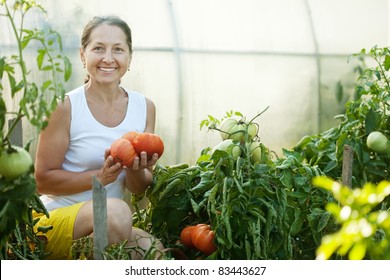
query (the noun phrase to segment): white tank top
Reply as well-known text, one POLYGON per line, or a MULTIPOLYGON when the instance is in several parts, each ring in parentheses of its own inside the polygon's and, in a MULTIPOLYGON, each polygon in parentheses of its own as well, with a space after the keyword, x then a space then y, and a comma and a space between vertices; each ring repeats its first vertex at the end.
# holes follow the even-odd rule
MULTIPOLYGON (((84 85, 66 94, 70 97, 71 109, 70 140, 69 148, 65 156, 65 160, 62 166, 64 170, 75 172, 100 169, 104 161, 104 153, 106 149, 110 147, 111 143, 129 131, 133 131, 144 132, 146 124, 146 104, 145 97, 139 93, 132 91, 125 91, 128 95, 128 105, 126 115, 123 121, 117 127, 107 127, 98 122, 93 116, 89 109, 86 99, 84 85)), ((69 195, 43 195, 40 197, 47 210, 50 211, 60 207, 71 205, 80 202, 88 201, 92 199, 92 190, 88 190, 77 194, 69 195)), ((122 198, 125 190, 125 176, 124 171, 118 177, 116 181, 105 186, 107 193, 107 197, 111 197, 122 198)))

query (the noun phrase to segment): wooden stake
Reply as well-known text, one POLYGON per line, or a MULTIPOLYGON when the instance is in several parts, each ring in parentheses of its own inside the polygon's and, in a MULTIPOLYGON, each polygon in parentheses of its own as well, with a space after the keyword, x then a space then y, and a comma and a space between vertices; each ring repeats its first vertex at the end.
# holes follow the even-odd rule
POLYGON ((352 186, 352 174, 353 158, 354 152, 351 146, 347 145, 344 146, 343 154, 343 158, 342 175, 342 184, 351 188, 352 186))
POLYGON ((107 199, 106 190, 97 178, 94 176, 92 177, 93 207, 93 221, 94 243, 94 259, 99 260, 104 260, 103 253, 108 244, 107 227, 107 199))

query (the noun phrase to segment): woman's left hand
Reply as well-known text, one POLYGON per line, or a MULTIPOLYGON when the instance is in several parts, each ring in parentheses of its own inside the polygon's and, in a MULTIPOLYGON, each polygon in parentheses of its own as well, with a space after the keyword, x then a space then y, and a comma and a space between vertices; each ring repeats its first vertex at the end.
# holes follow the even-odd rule
POLYGON ((128 169, 135 171, 141 170, 146 168, 150 168, 154 166, 157 162, 158 158, 158 154, 156 153, 153 154, 151 159, 149 161, 148 158, 147 153, 144 151, 140 153, 139 157, 135 157, 132 167, 125 167, 125 169, 130 170, 128 169))

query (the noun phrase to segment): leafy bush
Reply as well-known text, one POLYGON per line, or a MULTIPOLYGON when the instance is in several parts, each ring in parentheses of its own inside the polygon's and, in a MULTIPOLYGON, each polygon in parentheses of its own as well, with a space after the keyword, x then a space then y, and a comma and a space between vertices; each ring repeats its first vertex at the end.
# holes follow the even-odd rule
MULTIPOLYGON (((332 224, 329 213, 324 210, 325 203, 334 199, 325 191, 312 187, 311 178, 324 174, 318 167, 307 164, 299 153, 285 150, 283 158, 273 159, 269 149, 261 143, 258 134, 255 138, 245 137, 243 142, 233 142, 242 150, 241 157, 235 158, 229 149, 227 151, 205 148, 194 166, 184 164, 173 166, 156 165, 153 185, 146 193, 151 205, 143 210, 138 209, 134 216, 134 224, 156 235, 168 247, 180 248, 192 258, 206 257, 199 252, 185 247, 178 241, 181 230, 186 226, 201 223, 210 224, 216 235, 215 240, 218 250, 208 259, 315 259, 315 250, 320 243, 322 236, 328 233, 332 224), (252 162, 250 146, 254 142, 260 144, 262 154, 259 161, 252 162)), ((220 131, 222 121, 210 116, 202 124, 215 131, 220 131)), ((244 116, 238 112, 229 112, 225 118, 236 116, 244 120, 244 116)), ((134 206, 142 196, 133 196, 134 206)), ((259 114, 247 124, 254 123, 259 114)))
MULTIPOLYGON (((45 9, 34 1, 24 0, 15 1, 0 0, 0 16, 7 18, 12 30, 12 34, 16 42, 16 52, 9 55, 0 57, 0 147, 0 154, 13 152, 11 137, 13 130, 22 120, 26 120, 39 131, 46 126, 48 122, 43 117, 48 117, 55 108, 58 100, 63 98, 65 90, 62 83, 69 79, 71 74, 71 65, 68 59, 61 54, 62 50, 61 36, 53 30, 27 29, 23 24, 28 13, 33 9, 46 14, 45 9), (24 57, 29 46, 36 49, 36 66, 29 69, 24 57), (33 70, 38 69, 46 78, 40 84, 31 78, 33 70), (7 108, 5 100, 15 100, 19 106, 15 113, 11 108, 7 108), (10 127, 5 126, 7 118, 12 116, 13 120, 10 127)), ((0 259, 40 259, 46 257, 43 249, 45 238, 41 235, 51 228, 40 228, 38 233, 33 230, 34 221, 32 217, 32 210, 47 214, 45 207, 41 204, 36 191, 36 186, 33 174, 33 166, 29 171, 13 179, 0 175, 0 259)), ((24 148, 29 151, 30 142, 24 148)))
MULTIPOLYGON (((248 122, 240 112, 228 112, 226 116, 220 120, 212 116, 202 122, 201 127, 206 126, 209 130, 221 132, 224 119, 236 116, 242 119, 235 127, 241 127, 241 131, 232 133, 225 131, 225 135, 245 133, 244 142, 234 142, 242 151, 238 158, 233 157, 230 150, 213 152, 210 147, 205 148, 194 166, 183 164, 176 166, 156 166, 153 184, 146 194, 150 202, 149 206, 142 210, 138 209, 134 216, 135 225, 150 231, 162 240, 166 246, 183 249, 191 258, 207 257, 196 251, 185 247, 178 241, 181 230, 186 226, 201 223, 209 223, 216 233, 215 242, 218 250, 207 258, 214 259, 315 259, 317 250, 324 237, 343 229, 335 212, 335 208, 329 209, 327 205, 336 205, 334 194, 314 186, 312 180, 325 175, 334 180, 341 180, 343 173, 343 152, 346 145, 352 148, 354 156, 352 175, 352 186, 357 192, 369 182, 378 183, 389 178, 389 163, 390 153, 378 153, 369 149, 366 143, 368 135, 374 131, 380 131, 389 138, 390 109, 389 85, 390 53, 388 49, 375 47, 368 52, 364 50, 352 56, 361 60, 363 64, 358 69, 360 76, 356 84, 356 91, 354 99, 347 102, 345 114, 335 117, 341 120, 339 125, 321 133, 304 137, 291 150, 283 149, 283 156, 279 158, 272 158, 272 153, 261 142, 258 134, 253 140, 243 124, 254 123, 259 114, 248 122), (262 154, 260 162, 251 163, 251 152, 248 148, 253 141, 260 142, 262 154), (376 66, 369 68, 364 63, 367 57, 376 62, 376 66)), ((376 205, 381 209, 385 209, 389 198, 385 198, 376 205)), ((325 257, 346 258, 345 254, 335 254, 331 251, 325 257)), ((353 257, 361 255, 362 246, 358 249, 354 249, 353 257)), ((373 258, 380 256, 380 251, 367 255, 373 258)), ((142 197, 136 195, 133 199, 134 205, 142 197)), ((387 241, 383 241, 378 248, 385 248, 387 241)), ((364 243, 366 249, 375 247, 364 243)), ((388 256, 386 248, 382 256, 388 256)), ((351 189, 350 196, 355 193, 351 189)))
POLYGON ((365 184, 362 188, 351 189, 326 177, 317 177, 313 180, 315 185, 328 191, 337 199, 337 203, 335 202, 327 204, 326 209, 336 218, 337 222, 341 224, 341 228, 337 232, 324 236, 320 246, 317 250, 317 259, 328 259, 332 257, 345 256, 349 259, 360 260, 365 258, 370 259, 390 259, 390 218, 389 209, 384 208, 382 203, 386 197, 390 195, 390 181, 382 181, 377 185, 370 183, 365 184))
POLYGON ((354 58, 359 58, 362 62, 362 66, 357 69, 360 74, 356 84, 355 96, 353 100, 348 101, 346 105, 346 113, 337 117, 342 121, 339 125, 319 134, 305 137, 294 147, 294 150, 300 153, 310 165, 317 165, 329 177, 335 179, 341 179, 344 146, 349 145, 354 150, 354 155, 352 185, 358 187, 362 186, 368 182, 377 183, 390 177, 390 152, 382 154, 374 152, 367 147, 366 141, 369 134, 374 131, 380 131, 390 139, 390 78, 388 72, 390 68, 390 52, 388 48, 382 48, 374 47, 368 52, 364 49, 358 54, 353 55, 354 58), (367 59, 375 63, 375 67, 367 67, 365 63, 367 59))

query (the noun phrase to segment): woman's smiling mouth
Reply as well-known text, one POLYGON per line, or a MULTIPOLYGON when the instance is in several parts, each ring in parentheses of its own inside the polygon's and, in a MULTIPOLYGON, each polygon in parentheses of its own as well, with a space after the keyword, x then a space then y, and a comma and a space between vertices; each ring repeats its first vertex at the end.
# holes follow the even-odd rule
POLYGON ((108 68, 98 67, 98 69, 104 72, 111 72, 117 69, 118 68, 108 68))

